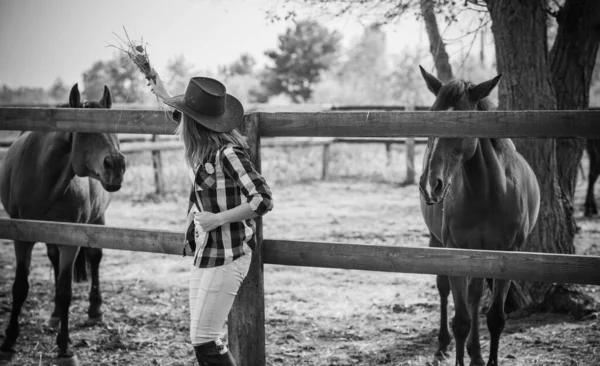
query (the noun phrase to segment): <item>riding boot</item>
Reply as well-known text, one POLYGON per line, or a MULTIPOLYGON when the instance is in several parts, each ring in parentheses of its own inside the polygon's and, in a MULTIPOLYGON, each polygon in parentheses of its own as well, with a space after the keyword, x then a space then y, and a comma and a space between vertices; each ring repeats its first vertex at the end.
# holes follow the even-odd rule
POLYGON ((213 341, 196 346, 194 346, 194 350, 196 355, 197 360, 200 366, 235 366, 237 365, 233 357, 224 344, 220 341, 213 341))

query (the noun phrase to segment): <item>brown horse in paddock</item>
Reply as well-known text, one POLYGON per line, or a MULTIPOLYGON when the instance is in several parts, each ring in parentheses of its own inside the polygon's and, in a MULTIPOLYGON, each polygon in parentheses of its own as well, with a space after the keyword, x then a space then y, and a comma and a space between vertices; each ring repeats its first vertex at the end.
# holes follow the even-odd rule
MULTIPOLYGON (((3 205, 11 218, 104 225, 104 212, 109 205, 110 193, 120 189, 125 171, 125 160, 119 149, 119 143, 116 134, 65 132, 39 132, 30 131, 22 133, 9 149, 0 173, 0 194, 3 205)), ((69 309, 72 297, 72 279, 74 271, 85 279, 85 257, 90 264, 92 283, 89 298, 88 316, 91 321, 102 320, 101 305, 102 301, 99 286, 99 266, 102 255, 101 249, 77 247, 47 243, 47 252, 53 266, 55 279, 55 304, 50 323, 60 327, 56 340, 58 348, 58 363, 64 365, 77 365, 77 360, 69 346, 69 309), (74 266, 79 252, 77 262, 82 265, 74 266)), ((0 348, 0 359, 10 359, 16 352, 14 347, 20 331, 18 318, 29 291, 28 277, 34 243, 15 240, 16 272, 12 290, 13 300, 10 320, 5 332, 5 338, 0 348)), ((76 83, 70 92, 69 103, 58 107, 85 108, 111 108, 111 94, 105 85, 103 98, 98 102, 82 102, 76 83)))
MULTIPOLYGON (((430 246, 463 249, 512 251, 518 250, 534 226, 538 217, 540 197, 538 182, 530 166, 518 152, 510 139, 480 138, 438 138, 430 137, 424 157, 423 173, 420 178, 421 208, 423 216, 430 232, 430 246)), ((447 295, 452 291, 455 307, 455 316, 451 323, 456 343, 456 365, 463 365, 465 343, 472 365, 485 365, 481 352, 479 340, 479 305, 483 289, 483 279, 452 276, 437 276, 437 284, 441 299, 441 323, 437 356, 445 353, 450 341, 447 320, 447 295)), ((437 97, 429 111, 468 110, 490 110, 493 106, 487 97, 500 80, 500 76, 477 85, 460 80, 454 80, 445 84, 421 68, 421 72, 429 89, 437 97)), ((504 304, 511 281, 494 279, 492 287, 493 297, 487 316, 487 323, 491 338, 488 366, 498 365, 498 352, 500 336, 505 324, 504 304)))
POLYGON ((584 205, 584 216, 589 217, 598 214, 598 209, 595 201, 594 190, 594 186, 597 179, 600 174, 600 139, 588 139, 586 142, 586 149, 589 159, 589 166, 588 185, 586 197, 584 205))

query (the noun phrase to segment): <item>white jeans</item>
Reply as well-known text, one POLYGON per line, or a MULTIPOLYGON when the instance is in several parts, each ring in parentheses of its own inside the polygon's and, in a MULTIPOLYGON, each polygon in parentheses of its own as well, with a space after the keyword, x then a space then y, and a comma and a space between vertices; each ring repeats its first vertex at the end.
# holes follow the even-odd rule
POLYGON ((210 268, 202 268, 194 267, 190 273, 189 290, 190 316, 190 336, 192 345, 196 346, 205 343, 217 340, 229 313, 240 286, 247 274, 251 260, 251 252, 228 264, 210 268))

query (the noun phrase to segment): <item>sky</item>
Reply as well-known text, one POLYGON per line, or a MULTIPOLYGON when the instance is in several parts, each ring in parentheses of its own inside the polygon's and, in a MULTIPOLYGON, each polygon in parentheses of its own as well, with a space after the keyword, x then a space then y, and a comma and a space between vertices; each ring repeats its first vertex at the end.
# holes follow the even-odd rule
MULTIPOLYGON (((124 38, 124 27, 132 40, 144 39, 151 61, 158 72, 164 71, 169 60, 181 55, 199 70, 214 70, 237 59, 243 53, 251 53, 261 65, 265 63, 264 50, 276 48, 278 35, 294 23, 283 20, 273 22, 269 14, 285 15, 290 9, 296 11, 298 19, 309 16, 314 17, 329 28, 341 32, 345 46, 358 37, 370 20, 364 17, 348 16, 340 18, 322 14, 322 10, 305 6, 291 0, 171 0, 165 1, 118 0, 0 0, 0 85, 5 84, 11 87, 24 86, 48 88, 59 76, 67 85, 81 81, 81 76, 95 61, 110 59, 119 51, 108 46, 120 44, 116 34, 124 38)), ((400 51, 406 47, 422 45, 427 48, 428 44, 423 25, 416 21, 414 16, 404 16, 400 22, 383 27, 387 34, 388 49, 400 51)))

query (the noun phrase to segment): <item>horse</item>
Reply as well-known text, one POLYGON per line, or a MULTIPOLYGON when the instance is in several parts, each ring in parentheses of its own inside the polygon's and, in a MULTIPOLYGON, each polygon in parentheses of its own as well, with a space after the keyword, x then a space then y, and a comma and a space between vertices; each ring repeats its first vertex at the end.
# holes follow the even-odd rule
MULTIPOLYGON (((119 142, 115 133, 45 132, 24 131, 9 149, 0 172, 0 199, 10 218, 104 225, 105 213, 110 201, 110 192, 117 192, 121 187, 126 167, 124 155, 119 151, 119 142)), ((53 266, 55 281, 55 303, 50 322, 51 326, 60 326, 56 340, 58 351, 57 361, 61 365, 78 365, 78 360, 69 347, 69 309, 72 297, 72 279, 77 256, 76 278, 85 279, 85 258, 90 264, 92 282, 89 297, 88 317, 90 322, 102 321, 102 301, 99 284, 99 266, 102 256, 102 249, 86 248, 47 243, 47 254, 53 266)), ((28 278, 34 242, 14 241, 16 271, 12 291, 13 300, 10 318, 0 350, 1 359, 12 359, 16 353, 14 346, 20 333, 19 316, 29 290, 28 278)), ((57 106, 63 108, 111 108, 112 101, 109 89, 105 85, 103 97, 98 101, 81 101, 77 83, 70 90, 69 103, 57 106)))
MULTIPOLYGON (((423 170, 419 183, 421 212, 430 232, 430 246, 461 249, 513 251, 519 249, 535 225, 539 211, 540 197, 538 181, 533 171, 526 161, 518 152, 510 139, 482 138, 445 138, 429 137, 424 157, 423 170)), ((451 289, 455 306, 455 316, 451 325, 456 344, 455 365, 463 365, 465 343, 472 365, 484 365, 479 340, 479 308, 484 282, 482 278, 438 275, 436 281, 441 300, 441 320, 436 357, 445 356, 450 340, 447 318, 447 298, 451 289)), ((476 85, 468 81, 453 80, 445 84, 419 67, 429 90, 437 97, 429 111, 470 110, 490 110, 494 108, 488 97, 500 80, 501 75, 476 85)), ((504 305, 511 280, 490 279, 492 292, 492 302, 487 313, 487 324, 491 337, 488 366, 498 365, 499 340, 506 321, 504 305)))
POLYGON ((589 159, 589 166, 588 185, 586 197, 584 205, 584 216, 589 217, 599 214, 595 200, 594 191, 594 186, 597 179, 600 174, 600 139, 586 139, 586 149, 589 159))

